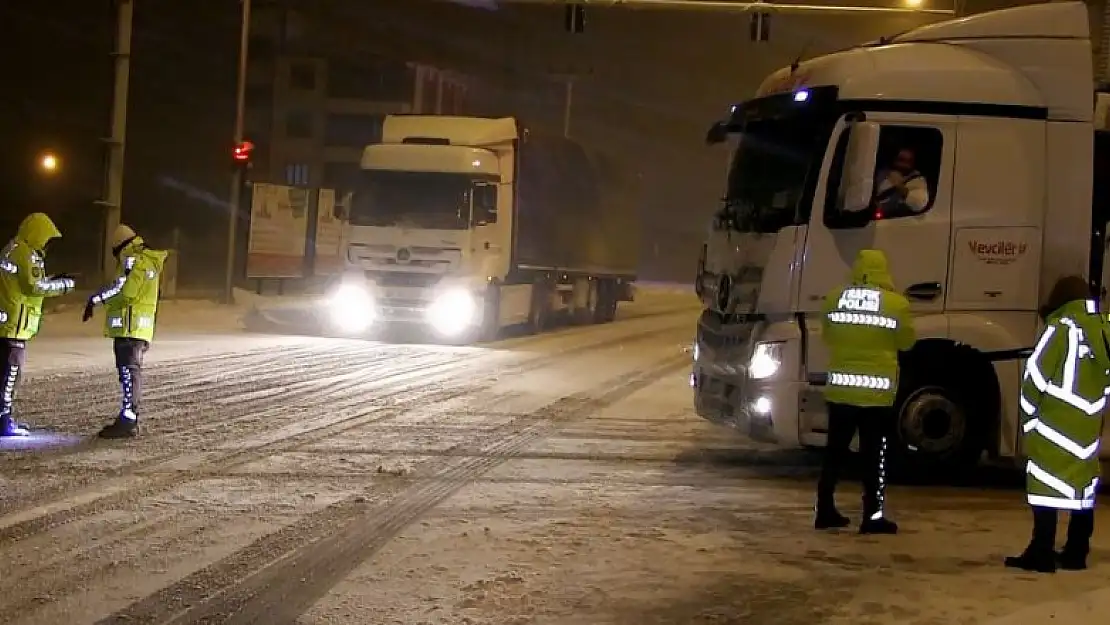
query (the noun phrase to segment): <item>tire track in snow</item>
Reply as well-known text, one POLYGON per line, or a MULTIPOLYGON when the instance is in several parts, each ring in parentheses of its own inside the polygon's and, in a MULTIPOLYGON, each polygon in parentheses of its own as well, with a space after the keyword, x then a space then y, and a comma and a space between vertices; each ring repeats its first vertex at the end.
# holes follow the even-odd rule
POLYGON ((205 623, 291 625, 325 593, 410 524, 468 484, 525 450, 531 443, 547 435, 559 422, 581 418, 622 400, 667 375, 688 366, 688 355, 671 356, 656 362, 650 368, 608 380, 588 390, 555 401, 531 413, 527 425, 511 423, 499 429, 499 440, 478 450, 472 457, 453 462, 437 473, 435 481, 421 481, 378 506, 368 503, 362 494, 325 508, 261 539, 225 559, 204 568, 102 620, 95 625, 152 624, 190 625, 205 623))
MULTIPOLYGON (((479 388, 474 385, 466 385, 417 398, 412 398, 384 414, 379 411, 364 412, 322 428, 314 428, 304 433, 310 437, 298 439, 294 445, 282 444, 278 448, 261 451, 224 466, 202 467, 200 472, 192 472, 186 476, 175 474, 168 477, 174 481, 170 488, 192 480, 210 478, 222 470, 225 477, 228 470, 254 461, 269 454, 293 451, 349 431, 406 414, 416 405, 471 395, 493 387, 496 381, 479 388)), ((659 328, 625 335, 606 341, 583 345, 564 350, 564 356, 652 339, 660 332, 672 331, 676 328, 659 328)), ((74 591, 69 583, 79 578, 72 575, 63 575, 59 577, 45 577, 52 582, 43 585, 42 578, 25 582, 39 588, 46 587, 49 594, 59 595, 74 591)), ((84 587, 89 587, 94 579, 116 569, 119 563, 103 563, 98 567, 94 561, 78 576, 84 587)), ((524 372, 540 370, 551 363, 549 356, 540 356, 526 361, 501 367, 506 372, 524 372)), ((35 603, 14 605, 0 599, 0 603, 5 605, 3 612, 11 612, 18 616, 41 607, 35 603)), ((503 395, 484 400, 482 404, 492 407, 504 403, 503 395)), ((495 426, 490 432, 490 436, 502 436, 505 426, 495 426)), ((529 424, 534 424, 539 417, 534 412, 524 415, 529 424)), ((342 404, 358 405, 360 398, 350 397, 342 404)), ((467 412, 483 413, 483 407, 468 408, 467 412)), ((49 534, 36 535, 36 540, 48 540, 49 534)), ((80 517, 86 517, 96 511, 87 511, 80 517)), ((110 527, 105 533, 111 538, 112 531, 110 527)), ((681 362, 686 362, 685 357, 680 357, 681 362)), ((118 503, 110 508, 119 508, 118 503)))
MULTIPOLYGON (((394 371, 377 383, 393 386, 398 377, 417 377, 414 382, 375 399, 376 405, 373 409, 337 419, 321 418, 296 421, 294 432, 282 427, 274 431, 268 417, 295 408, 284 398, 266 411, 248 414, 271 429, 257 441, 233 449, 189 454, 172 453, 169 459, 157 457, 134 463, 105 479, 96 481, 88 488, 92 493, 79 493, 68 502, 38 503, 31 515, 7 512, 8 523, 0 527, 0 542, 16 542, 81 518, 119 508, 155 494, 170 490, 188 481, 202 477, 188 475, 191 468, 202 467, 207 471, 224 471, 247 464, 276 453, 284 453, 368 424, 398 417, 421 405, 445 401, 488 389, 497 384, 496 380, 475 384, 467 382, 444 389, 408 398, 403 396, 449 376, 456 371, 466 371, 472 362, 486 357, 486 352, 477 352, 473 356, 460 358, 452 362, 420 366, 400 372, 394 371), (94 488, 108 481, 123 482, 115 488, 94 488), (425 376, 433 369, 437 370, 435 379, 425 376), (396 404, 383 406, 385 402, 401 399, 396 404)), ((658 334, 680 328, 676 325, 638 331, 568 348, 553 354, 543 354, 497 368, 501 374, 521 374, 543 367, 557 359, 655 338, 658 334)), ((343 394, 363 384, 360 377, 344 374, 314 383, 327 389, 311 405, 294 407, 302 411, 342 409, 366 402, 360 396, 343 398, 343 394), (345 377, 349 379, 338 384, 334 381, 345 377)))

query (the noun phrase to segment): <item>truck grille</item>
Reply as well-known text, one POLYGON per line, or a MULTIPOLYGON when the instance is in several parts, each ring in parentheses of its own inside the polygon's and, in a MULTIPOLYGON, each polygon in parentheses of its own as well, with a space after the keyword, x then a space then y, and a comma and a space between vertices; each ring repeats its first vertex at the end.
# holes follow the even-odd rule
POLYGON ((421 273, 409 272, 366 272, 367 278, 382 286, 389 287, 416 287, 420 288, 429 287, 438 282, 441 277, 440 274, 421 273))

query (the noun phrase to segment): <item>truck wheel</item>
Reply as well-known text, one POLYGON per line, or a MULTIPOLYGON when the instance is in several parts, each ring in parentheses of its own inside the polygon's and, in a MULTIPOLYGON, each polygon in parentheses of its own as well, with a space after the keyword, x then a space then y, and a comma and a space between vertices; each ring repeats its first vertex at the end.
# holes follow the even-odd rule
POLYGON ((550 326, 551 309, 550 306, 550 285, 545 281, 538 281, 533 286, 531 310, 529 316, 529 321, 528 326, 533 333, 539 333, 547 330, 550 326))
POLYGON ((958 366, 943 365, 938 361, 910 362, 903 372, 896 408, 895 444, 891 455, 892 469, 901 474, 920 474, 926 476, 955 476, 972 469, 977 465, 986 446, 987 424, 991 422, 991 403, 987 387, 976 393, 971 391, 979 380, 974 372, 958 366))
POLYGON ((600 291, 600 282, 596 280, 587 280, 587 287, 588 291, 587 298, 587 306, 583 309, 575 309, 573 313, 573 322, 577 325, 588 325, 596 323, 600 301, 599 299, 600 291))
POLYGON ((614 321, 618 302, 615 285, 611 280, 598 281, 597 299, 597 303, 595 311, 595 322, 600 324, 614 321))
POLYGON ((501 305, 500 290, 499 285, 493 284, 487 290, 485 298, 483 298, 483 318, 481 324, 478 329, 477 338, 477 342, 488 342, 495 341, 500 335, 500 309, 501 305))

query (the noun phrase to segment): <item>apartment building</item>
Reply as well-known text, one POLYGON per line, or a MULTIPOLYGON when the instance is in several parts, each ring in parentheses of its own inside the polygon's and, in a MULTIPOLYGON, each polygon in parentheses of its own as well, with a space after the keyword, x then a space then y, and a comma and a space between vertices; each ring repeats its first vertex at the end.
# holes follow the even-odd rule
POLYGON ((343 37, 332 26, 285 1, 257 5, 252 15, 247 92, 246 137, 257 145, 251 176, 252 181, 347 189, 356 174, 363 146, 379 139, 384 115, 400 113, 439 114, 466 114, 470 83, 464 75, 441 68, 390 58, 361 38, 343 37))

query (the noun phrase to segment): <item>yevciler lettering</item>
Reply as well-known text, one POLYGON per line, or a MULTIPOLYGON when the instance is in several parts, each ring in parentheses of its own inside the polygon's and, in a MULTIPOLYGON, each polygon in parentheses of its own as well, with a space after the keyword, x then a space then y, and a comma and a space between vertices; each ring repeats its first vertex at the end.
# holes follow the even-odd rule
POLYGON ((1026 253, 1028 247, 1028 243, 1003 240, 988 242, 973 240, 968 242, 969 251, 973 254, 982 262, 989 264, 1009 264, 1016 260, 1026 253))

